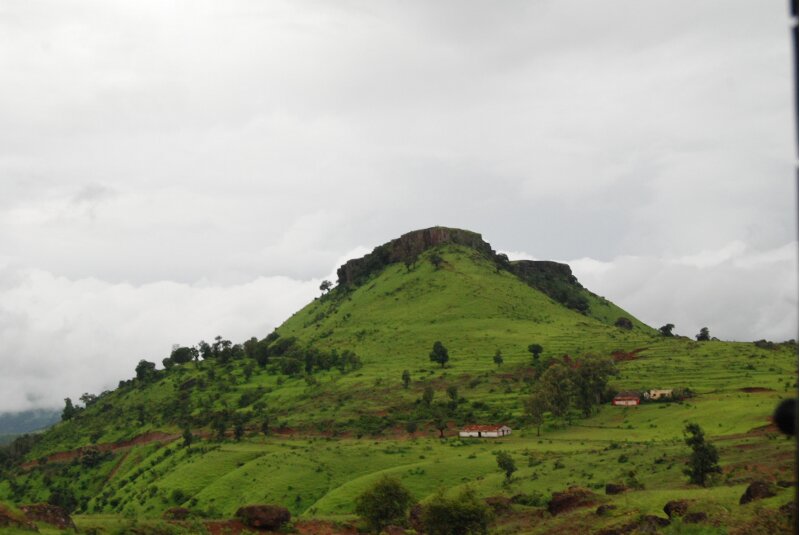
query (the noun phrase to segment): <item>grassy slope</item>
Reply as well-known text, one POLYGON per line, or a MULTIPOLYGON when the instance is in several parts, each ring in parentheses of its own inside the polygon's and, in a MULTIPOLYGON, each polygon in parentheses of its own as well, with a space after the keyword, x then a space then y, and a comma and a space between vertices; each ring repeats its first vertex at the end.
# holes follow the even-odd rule
MULTIPOLYGON (((354 349, 365 360, 363 369, 345 376, 336 371, 317 374, 321 386, 308 387, 302 379, 287 379, 279 386, 277 377, 259 370, 247 381, 238 365, 221 377, 232 387, 213 403, 234 405, 242 390, 264 386, 269 411, 290 426, 329 420, 340 423, 363 413, 383 413, 412 404, 426 384, 434 384, 440 397, 446 385, 456 383, 466 400, 490 403, 494 415, 519 414, 528 387, 512 372, 531 358, 524 348, 533 341, 545 346, 545 355, 597 353, 641 349, 638 360, 621 363, 622 375, 614 381, 619 389, 688 386, 701 394, 689 403, 645 405, 629 409, 605 407, 596 416, 563 429, 546 425, 544 437, 537 438, 532 430, 519 430, 503 443, 447 441, 423 438, 412 441, 250 438, 240 443, 204 443, 192 453, 178 447, 139 446, 106 461, 97 472, 109 481, 85 509, 156 517, 167 507, 180 503, 216 515, 228 515, 244 503, 269 501, 285 504, 295 515, 345 518, 352 514, 353 498, 382 473, 396 474, 422 501, 442 486, 476 485, 482 495, 540 492, 547 494, 573 484, 598 487, 607 482, 623 480, 634 469, 645 490, 605 499, 620 506, 620 516, 628 512, 657 513, 669 498, 690 496, 716 508, 721 522, 735 522, 750 510, 736 505, 749 475, 762 469, 775 476, 790 479, 792 443, 762 435, 735 436, 767 424, 767 418, 779 397, 796 394, 797 356, 787 347, 767 351, 744 343, 707 342, 657 336, 644 325, 629 333, 566 309, 462 247, 447 247, 440 251, 447 263, 438 272, 423 258, 412 272, 397 264, 346 297, 318 299, 288 319, 278 332, 322 347, 354 349), (681 440, 686 421, 698 422, 721 449, 723 464, 728 465, 727 483, 708 490, 689 486, 681 472, 687 451, 681 440), (492 454, 499 446, 512 452, 520 469, 510 487, 504 486, 492 454), (434 340, 440 340, 450 349, 450 367, 441 370, 426 358, 434 340), (399 386, 401 370, 410 369, 414 381, 408 392, 399 386), (506 362, 498 370, 490 359, 498 347, 506 362), (744 387, 771 388, 765 393, 744 393, 744 387), (618 462, 624 452, 629 461, 618 462)), ((86 443, 91 432, 102 433, 99 442, 125 438, 151 429, 177 429, 160 421, 141 426, 134 422, 131 407, 147 402, 173 402, 177 384, 203 373, 190 364, 145 389, 115 393, 112 402, 121 413, 112 424, 88 411, 83 426, 59 424, 31 457, 86 443)), ((42 473, 35 472, 23 479, 38 499, 46 499, 42 473)), ((609 523, 577 514, 568 516, 572 522, 609 523)), ((1 482, 0 499, 9 497, 8 482, 1 482)), ((620 313, 609 304, 608 318, 616 319, 620 313)), ((553 527, 566 520, 555 518, 544 525, 553 527)), ((534 527, 515 526, 512 531, 528 531, 534 527)), ((195 391, 193 402, 209 394, 195 391)))

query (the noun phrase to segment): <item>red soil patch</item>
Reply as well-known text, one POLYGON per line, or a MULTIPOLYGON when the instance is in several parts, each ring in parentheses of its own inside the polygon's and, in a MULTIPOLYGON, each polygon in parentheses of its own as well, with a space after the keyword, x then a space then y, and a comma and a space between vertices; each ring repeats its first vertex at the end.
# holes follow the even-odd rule
POLYGON ((762 387, 746 387, 739 389, 743 392, 750 393, 753 393, 774 392, 774 389, 762 387))
POLYGON ((244 533, 248 534, 257 532, 248 527, 240 521, 236 520, 226 520, 222 521, 208 521, 204 522, 204 525, 211 535, 238 535, 244 533))
POLYGON ((615 362, 628 361, 635 360, 639 358, 639 354, 649 348, 638 348, 628 352, 626 352, 621 350, 612 352, 611 354, 615 362))
MULTIPOLYGON (((170 442, 180 437, 180 435, 155 431, 140 435, 131 439, 114 443, 107 443, 94 445, 100 452, 111 451, 116 451, 129 448, 133 446, 148 444, 154 442, 170 442)), ((59 452, 50 455, 45 458, 47 463, 69 462, 82 454, 85 449, 92 446, 83 447, 75 450, 59 452)), ((39 463, 36 461, 31 461, 22 464, 20 468, 28 469, 39 463)))
POLYGON ((359 531, 353 526, 348 524, 338 525, 328 522, 316 520, 297 522, 294 526, 298 533, 302 535, 355 535, 359 531))

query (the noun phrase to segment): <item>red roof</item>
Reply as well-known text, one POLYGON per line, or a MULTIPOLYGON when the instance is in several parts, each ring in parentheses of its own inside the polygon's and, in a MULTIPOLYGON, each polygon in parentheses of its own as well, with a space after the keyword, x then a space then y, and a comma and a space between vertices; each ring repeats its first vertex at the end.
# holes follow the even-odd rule
POLYGON ((462 430, 466 432, 475 431, 485 432, 498 431, 503 427, 508 427, 503 424, 498 425, 468 425, 463 427, 462 430))
POLYGON ((615 399, 640 399, 641 397, 640 393, 639 392, 631 391, 624 391, 626 392, 621 392, 617 394, 614 398, 615 399))

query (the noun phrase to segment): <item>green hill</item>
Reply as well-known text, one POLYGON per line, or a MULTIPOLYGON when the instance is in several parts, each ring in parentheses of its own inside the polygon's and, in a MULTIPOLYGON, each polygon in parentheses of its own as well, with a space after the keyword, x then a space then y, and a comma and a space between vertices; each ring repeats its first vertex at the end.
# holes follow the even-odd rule
MULTIPOLYGON (((775 479, 792 478, 791 445, 764 429, 776 401, 797 391, 796 344, 705 342, 664 336, 620 308, 582 287, 566 265, 551 262, 509 261, 473 232, 438 227, 406 234, 341 267, 336 286, 287 319, 273 334, 236 344, 220 338, 172 352, 163 371, 141 362, 135 379, 121 381, 118 389, 86 400, 86 406, 40 436, 25 439, 0 452, 4 478, 0 484, 0 500, 16 503, 50 500, 81 512, 84 527, 123 522, 126 517, 158 518, 167 507, 182 505, 209 517, 230 516, 243 503, 281 503, 303 519, 352 519, 355 497, 382 473, 397 475, 419 500, 430 499, 439 487, 474 486, 481 496, 506 495, 548 496, 571 485, 582 485, 601 493, 605 483, 627 481, 636 492, 600 499, 619 506, 619 514, 608 518, 568 515, 570 521, 595 527, 613 525, 626 515, 656 513, 671 497, 690 496, 714 511, 717 524, 734 525, 752 518, 752 509, 733 508, 749 479, 759 472, 775 479), (548 392, 542 374, 553 365, 576 372, 592 362, 590 354, 605 362, 616 361, 618 370, 587 411, 580 408, 578 383, 570 387, 567 413, 546 412, 541 438, 524 412, 524 402, 538 392, 548 392), (681 471, 688 453, 682 431, 689 420, 700 424, 721 449, 725 473, 712 489, 690 486, 681 471), (645 390, 665 387, 695 395, 681 402, 644 404, 634 408, 611 407, 606 403, 614 390, 645 390), (516 429, 502 444, 452 438, 461 424, 503 422, 516 429), (504 482, 493 457, 498 446, 513 453, 520 471, 511 483, 504 482), (444 367, 428 358, 436 341, 447 347, 449 357, 444 367), (534 362, 529 345, 542 345, 542 355, 534 362), (184 447, 182 433, 195 435, 191 447, 184 447), (749 459, 750 451, 759 456, 758 469, 749 459)), ((501 528, 510 531, 548 532, 566 521, 555 516, 543 523, 501 528)), ((540 515, 541 499, 519 506, 520 519, 540 515)), ((499 529, 512 518, 500 517, 495 524, 499 529)))

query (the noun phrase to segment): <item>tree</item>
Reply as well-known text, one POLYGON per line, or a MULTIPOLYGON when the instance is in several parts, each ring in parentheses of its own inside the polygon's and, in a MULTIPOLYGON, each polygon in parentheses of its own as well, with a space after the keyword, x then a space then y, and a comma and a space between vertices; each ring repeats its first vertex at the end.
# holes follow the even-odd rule
POLYGON ((80 401, 84 404, 84 407, 88 407, 92 405, 97 401, 98 397, 98 396, 89 393, 85 393, 79 397, 80 401))
POLYGON ((356 498, 355 509, 356 513, 366 521, 370 529, 378 533, 389 524, 399 524, 404 522, 409 508, 414 500, 412 494, 396 479, 385 475, 356 498))
POLYGON ((549 409, 555 417, 560 417, 568 415, 573 386, 572 382, 571 371, 567 365, 563 362, 555 362, 546 369, 542 374, 540 378, 540 382, 543 393, 547 400, 549 409))
POLYGON ((439 254, 435 253, 433 253, 429 258, 430 262, 432 263, 436 270, 440 269, 441 266, 444 260, 443 259, 439 254))
POLYGON ((504 451, 499 451, 496 455, 496 461, 499 469, 505 473, 507 482, 511 477, 512 475, 517 469, 516 465, 513 459, 509 453, 504 451))
POLYGON ((264 416, 261 423, 261 431, 264 435, 265 437, 268 436, 269 432, 270 424, 270 420, 268 415, 264 415, 264 416))
POLYGON ((537 436, 540 436, 540 430, 541 426, 544 422, 544 415, 547 410, 548 404, 547 400, 543 392, 540 389, 527 399, 524 402, 525 413, 531 422, 537 429, 537 436))
POLYGON ((416 421, 410 420, 406 423, 405 430, 411 435, 412 435, 416 432, 418 427, 416 421))
POLYGON ((323 294, 328 293, 333 286, 331 282, 327 280, 323 280, 319 288, 323 293, 323 294))
POLYGON ((689 476, 691 482, 705 487, 708 480, 708 476, 714 473, 721 473, 721 469, 718 464, 719 458, 716 448, 711 444, 705 441, 704 432, 697 423, 688 423, 685 428, 684 433, 688 435, 685 439, 686 444, 691 447, 692 453, 684 473, 689 476))
POLYGON ((446 362, 448 362, 449 358, 448 350, 445 347, 440 341, 436 341, 433 345, 433 347, 429 357, 431 361, 439 363, 442 368, 444 368, 446 362))
POLYGON ((584 417, 589 417, 592 413, 595 406, 601 403, 606 392, 609 377, 617 375, 618 372, 612 360, 593 356, 587 356, 579 361, 577 368, 573 370, 573 382, 576 405, 581 410, 584 417))
POLYGON ((439 438, 444 438, 444 431, 447 430, 448 426, 446 417, 443 411, 437 410, 433 421, 434 427, 438 430, 440 434, 439 438))
POLYGON ((188 427, 183 430, 182 436, 183 440, 183 444, 186 448, 190 447, 193 440, 193 435, 190 429, 188 427))
POLYGON ((502 355, 500 349, 497 349, 493 357, 493 362, 499 367, 503 364, 504 360, 502 355))
POLYGON ((405 369, 402 373, 402 379, 403 385, 405 389, 408 389, 411 381, 411 376, 409 371, 405 369))
POLYGON ((458 401, 458 389, 456 385, 451 385, 447 387, 446 392, 451 401, 456 402, 458 401))
POLYGON ((475 490, 468 487, 461 492, 456 498, 448 498, 443 489, 438 492, 435 497, 424 506, 422 514, 422 520, 426 533, 430 535, 469 535, 486 534, 491 517, 491 513, 484 501, 477 497, 475 490))
POLYGON ((670 337, 674 336, 673 334, 674 324, 669 323, 659 328, 660 333, 664 336, 666 337, 670 337))
POLYGON ((710 335, 709 330, 707 327, 703 327, 700 331, 696 336, 697 341, 709 341, 710 339, 710 335))
POLYGON ((425 405, 429 407, 433 401, 434 395, 434 389, 428 384, 423 391, 422 400, 425 405))
POLYGON ((194 353, 193 348, 187 347, 182 347, 178 346, 173 349, 171 353, 169 358, 176 364, 182 364, 190 362, 194 357, 194 353))
POLYGON ((62 411, 61 419, 64 421, 70 420, 77 414, 78 410, 74 406, 71 400, 72 399, 68 397, 64 399, 65 405, 64 409, 62 411))
POLYGON ((534 364, 538 363, 539 357, 543 351, 543 347, 539 344, 530 344, 527 349, 532 355, 532 359, 534 364))
POLYGON ((244 435, 245 429, 243 424, 241 421, 237 421, 234 426, 234 437, 237 442, 241 440, 241 439, 244 435))
POLYGON ((146 382, 155 376, 155 363, 144 360, 140 360, 135 369, 137 379, 143 382, 146 382))
POLYGON ((615 325, 616 327, 626 330, 633 330, 633 323, 629 318, 625 317, 620 317, 616 320, 615 325))

